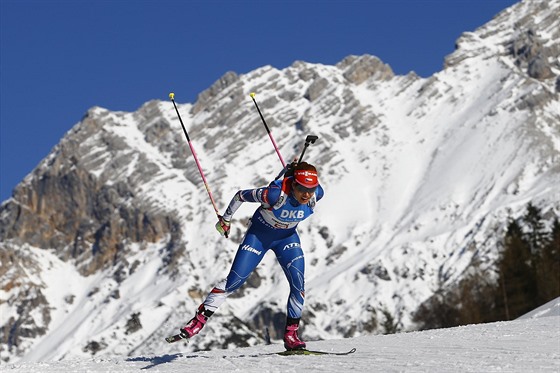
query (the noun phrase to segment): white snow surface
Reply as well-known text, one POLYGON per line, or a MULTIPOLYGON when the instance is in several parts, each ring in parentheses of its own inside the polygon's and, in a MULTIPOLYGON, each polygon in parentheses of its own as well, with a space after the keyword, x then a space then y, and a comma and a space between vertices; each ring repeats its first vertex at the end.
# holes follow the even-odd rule
POLYGON ((534 310, 520 317, 519 319, 531 319, 543 317, 560 316, 560 297, 550 301, 534 310))
POLYGON ((560 372, 560 316, 552 316, 486 324, 470 325, 453 328, 387 335, 367 336, 326 341, 308 342, 308 348, 326 351, 346 351, 356 347, 356 352, 347 356, 280 356, 270 353, 282 351, 283 347, 278 344, 199 352, 160 352, 156 354, 132 354, 128 357, 117 356, 113 357, 106 356, 95 358, 69 359, 60 361, 24 362, 1 365, 2 372, 35 372, 39 373, 56 372, 177 372, 195 371, 202 372, 277 372, 281 373, 298 372, 510 372, 560 372))

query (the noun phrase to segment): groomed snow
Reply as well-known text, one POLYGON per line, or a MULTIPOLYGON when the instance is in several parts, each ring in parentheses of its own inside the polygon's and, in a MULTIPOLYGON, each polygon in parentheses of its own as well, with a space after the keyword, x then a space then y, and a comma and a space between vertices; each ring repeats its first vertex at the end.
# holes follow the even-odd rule
POLYGON ((4 364, 1 372, 116 372, 175 372, 198 371, 208 373, 217 372, 344 372, 560 372, 560 316, 552 316, 486 324, 462 326, 454 328, 386 335, 367 336, 350 339, 308 342, 308 348, 329 351, 347 351, 355 346, 357 352, 348 356, 276 356, 268 353, 284 350, 282 346, 278 344, 223 350, 196 352, 168 353, 163 349, 152 354, 110 358, 106 357, 30 363, 4 364))

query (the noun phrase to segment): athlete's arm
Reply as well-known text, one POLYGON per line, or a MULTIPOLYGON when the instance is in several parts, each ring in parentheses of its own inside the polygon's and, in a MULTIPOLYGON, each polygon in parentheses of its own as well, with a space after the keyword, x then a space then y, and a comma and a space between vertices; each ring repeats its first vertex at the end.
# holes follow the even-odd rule
POLYGON ((254 189, 240 190, 236 193, 230 202, 222 218, 227 221, 231 221, 232 217, 241 205, 245 202, 251 202, 260 203, 266 206, 271 206, 276 203, 280 195, 281 189, 277 186, 273 184, 268 186, 254 189))

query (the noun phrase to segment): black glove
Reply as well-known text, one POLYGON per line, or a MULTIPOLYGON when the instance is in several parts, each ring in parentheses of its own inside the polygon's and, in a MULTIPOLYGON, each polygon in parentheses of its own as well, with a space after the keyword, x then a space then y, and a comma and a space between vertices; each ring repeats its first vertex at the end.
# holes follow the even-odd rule
POLYGON ((294 160, 294 161, 287 165, 286 168, 286 172, 284 173, 284 177, 290 177, 294 176, 294 171, 298 163, 297 164, 297 160, 294 160))

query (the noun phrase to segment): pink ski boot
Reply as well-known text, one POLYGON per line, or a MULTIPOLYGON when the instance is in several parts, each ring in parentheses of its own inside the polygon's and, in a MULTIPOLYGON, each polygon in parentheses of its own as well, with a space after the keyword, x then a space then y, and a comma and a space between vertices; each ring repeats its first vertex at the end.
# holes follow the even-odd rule
POLYGON ((306 348, 305 342, 301 341, 298 336, 297 332, 299 327, 299 319, 295 324, 288 324, 285 331, 284 338, 284 345, 287 350, 301 350, 306 348))
POLYGON ((206 323, 208 319, 213 313, 213 312, 206 310, 203 305, 200 305, 195 315, 187 324, 187 325, 180 329, 180 333, 183 338, 190 338, 199 333, 206 323))

